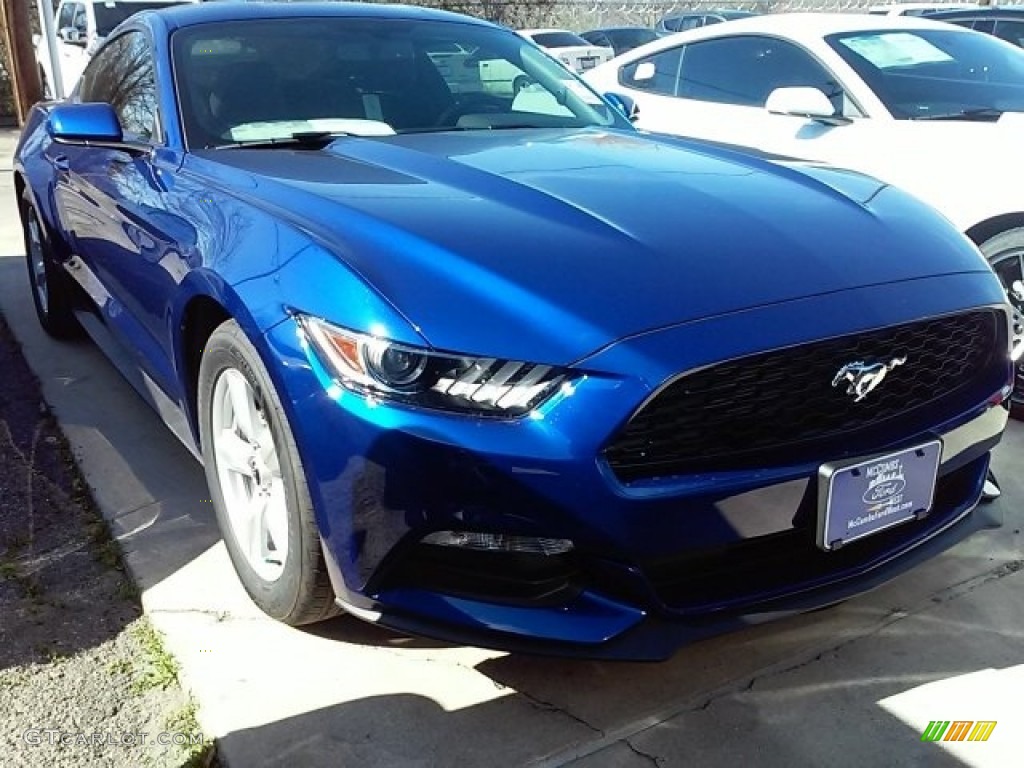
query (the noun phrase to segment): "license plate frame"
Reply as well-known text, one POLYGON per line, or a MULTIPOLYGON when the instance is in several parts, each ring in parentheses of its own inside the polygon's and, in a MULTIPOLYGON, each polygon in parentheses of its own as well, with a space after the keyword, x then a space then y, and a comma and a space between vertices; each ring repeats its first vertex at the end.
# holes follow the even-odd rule
POLYGON ((580 57, 579 62, 580 70, 582 71, 591 69, 596 67, 599 61, 599 57, 595 56, 591 56, 587 57, 580 57))
POLYGON ((833 551, 845 545, 914 519, 921 519, 931 511, 942 451, 942 440, 937 439, 906 449, 849 461, 829 463, 819 468, 819 491, 817 545, 822 550, 833 551))

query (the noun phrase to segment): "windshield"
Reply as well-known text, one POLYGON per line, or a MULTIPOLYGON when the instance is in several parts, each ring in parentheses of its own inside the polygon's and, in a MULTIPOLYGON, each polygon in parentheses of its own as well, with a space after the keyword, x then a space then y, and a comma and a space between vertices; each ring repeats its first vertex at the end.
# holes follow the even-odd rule
POLYGON ((588 46, 589 44, 586 40, 572 33, 563 31, 553 31, 551 32, 545 32, 533 33, 529 36, 539 45, 548 48, 559 48, 583 46, 588 46))
POLYGON ((994 120, 1005 111, 1024 111, 1024 52, 992 37, 954 28, 947 30, 916 29, 871 31, 828 36, 825 41, 859 74, 896 119, 971 119, 994 120))
POLYGON ((630 126, 627 120, 569 72, 528 41, 508 31, 472 24, 385 19, 321 17, 313 18, 232 21, 185 28, 174 34, 172 44, 178 98, 189 147, 202 148, 328 133, 382 136, 396 133, 545 127, 630 126))
POLYGON ((109 36, 115 27, 132 15, 140 11, 157 9, 184 4, 179 2, 115 2, 108 0, 107 2, 95 3, 93 7, 95 15, 97 34, 101 38, 109 36))
POLYGON ((657 33, 651 29, 640 28, 632 29, 625 28, 619 29, 607 30, 605 33, 617 48, 635 48, 658 39, 657 33))

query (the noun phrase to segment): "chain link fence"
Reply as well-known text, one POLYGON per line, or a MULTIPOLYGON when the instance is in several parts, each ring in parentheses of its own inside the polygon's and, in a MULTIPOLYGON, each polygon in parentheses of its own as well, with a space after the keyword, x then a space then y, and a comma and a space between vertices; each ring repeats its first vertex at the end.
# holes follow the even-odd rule
MULTIPOLYGON (((489 20, 515 28, 554 27, 580 31, 608 26, 628 25, 651 27, 666 14, 685 11, 740 10, 771 13, 802 11, 851 12, 863 11, 883 0, 589 0, 421 0, 412 4, 446 9, 489 20)), ((9 76, 10 60, 4 41, 0 38, 0 122, 10 121, 15 113, 12 87, 9 76)), ((934 0, 939 3, 958 0, 934 0)))

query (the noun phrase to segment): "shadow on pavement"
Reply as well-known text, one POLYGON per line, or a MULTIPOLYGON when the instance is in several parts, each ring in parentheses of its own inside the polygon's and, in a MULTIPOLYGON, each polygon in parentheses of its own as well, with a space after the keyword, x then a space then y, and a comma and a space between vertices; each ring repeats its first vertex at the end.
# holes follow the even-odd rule
POLYGON ((47 661, 99 645, 115 636, 142 612, 125 575, 110 567, 118 562, 117 553, 79 475, 62 434, 42 399, 36 379, 23 358, 11 332, 0 315, 0 531, 0 669, 47 661))

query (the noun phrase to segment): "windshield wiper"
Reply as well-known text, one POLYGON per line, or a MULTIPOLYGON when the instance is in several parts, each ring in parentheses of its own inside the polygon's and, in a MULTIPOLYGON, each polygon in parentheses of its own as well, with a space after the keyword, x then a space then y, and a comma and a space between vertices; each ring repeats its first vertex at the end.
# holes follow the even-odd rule
POLYGON ((956 112, 948 113, 925 114, 909 117, 913 120, 935 120, 994 121, 999 119, 1002 115, 1004 111, 988 107, 980 107, 961 110, 956 112))
POLYGON ((260 148, 293 147, 319 149, 328 145, 338 138, 358 135, 350 132, 338 131, 305 131, 292 133, 289 137, 279 137, 259 139, 245 140, 214 146, 216 150, 240 148, 260 148))

